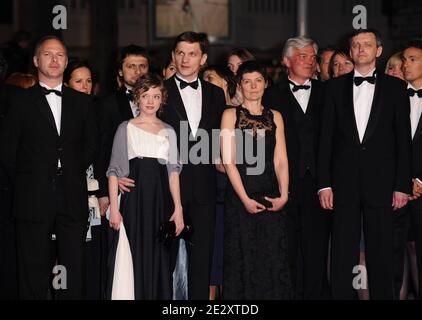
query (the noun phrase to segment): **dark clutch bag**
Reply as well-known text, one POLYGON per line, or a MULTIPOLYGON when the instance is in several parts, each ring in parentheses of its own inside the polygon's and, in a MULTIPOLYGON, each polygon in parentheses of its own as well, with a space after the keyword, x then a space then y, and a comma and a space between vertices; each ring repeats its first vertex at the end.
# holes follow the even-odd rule
POLYGON ((183 230, 177 238, 175 234, 176 228, 176 226, 174 221, 167 221, 162 223, 161 222, 158 235, 160 242, 161 242, 166 245, 170 245, 173 239, 177 239, 181 238, 185 240, 187 242, 193 245, 191 241, 192 236, 193 232, 193 228, 191 224, 189 223, 185 223, 185 226, 183 230))

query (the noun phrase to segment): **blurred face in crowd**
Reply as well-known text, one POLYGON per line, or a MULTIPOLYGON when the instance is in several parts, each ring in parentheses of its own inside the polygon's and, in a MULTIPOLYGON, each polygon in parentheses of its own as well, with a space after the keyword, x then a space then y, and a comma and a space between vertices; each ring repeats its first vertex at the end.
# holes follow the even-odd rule
POLYGON ((67 65, 68 60, 66 50, 60 41, 54 39, 50 39, 43 42, 39 49, 38 53, 33 59, 35 65, 38 69, 38 77, 41 82, 56 81, 54 80, 61 82, 63 78, 63 74, 65 69, 67 65))
POLYGON ((403 51, 403 72, 405 80, 409 82, 416 90, 422 88, 422 49, 416 48, 409 48, 403 51))
POLYGON ((80 67, 82 68, 78 68, 73 71, 69 80, 69 87, 70 87, 76 90, 87 94, 91 94, 93 85, 92 82, 92 77, 91 72, 88 68, 84 67, 80 67))
POLYGON ((240 85, 241 92, 245 101, 259 101, 262 97, 265 89, 267 85, 265 79, 261 73, 254 71, 256 72, 247 73, 243 74, 240 85))
POLYGON ((347 57, 341 54, 336 54, 333 59, 333 76, 336 77, 346 74, 354 70, 354 65, 352 61, 347 57))
POLYGON ((121 70, 119 70, 119 75, 122 77, 125 84, 131 87, 133 87, 140 76, 148 73, 149 69, 148 59, 146 57, 138 55, 128 55, 124 60, 121 70))
POLYGON ((176 67, 178 74, 188 81, 192 81, 196 79, 201 68, 206 62, 207 58, 207 54, 204 54, 201 50, 200 44, 196 42, 194 43, 190 43, 183 41, 178 43, 175 49, 172 54, 176 67))
POLYGON ((359 34, 352 38, 350 45, 350 55, 354 62, 356 67, 366 66, 369 67, 375 67, 376 59, 381 56, 382 52, 382 46, 377 47, 377 40, 375 34, 370 32, 359 34))
POLYGON ((329 70, 329 64, 334 52, 335 51, 330 50, 329 51, 325 51, 321 56, 320 69, 321 75, 321 79, 325 81, 330 79, 329 70))
POLYGON ((300 84, 302 84, 312 77, 316 70, 316 53, 314 48, 311 44, 300 49, 294 48, 290 57, 285 56, 283 60, 284 63, 288 69, 290 79, 300 84))
POLYGON ((391 59, 393 60, 389 61, 386 72, 388 75, 396 77, 401 79, 404 80, 404 77, 402 69, 402 61, 397 59, 391 59))
POLYGON ((228 68, 236 75, 237 71, 238 70, 240 66, 243 62, 240 58, 239 56, 235 55, 231 55, 228 59, 227 64, 228 68))
POLYGON ((140 114, 148 115, 152 115, 156 113, 159 109, 162 103, 163 96, 160 87, 151 87, 150 89, 140 94, 138 101, 138 103, 140 110, 140 114))
POLYGON ((213 70, 208 70, 204 72, 203 77, 204 80, 213 84, 225 90, 227 88, 227 84, 225 80, 221 77, 213 70))
POLYGON ((174 62, 171 62, 163 71, 163 75, 165 80, 166 80, 172 77, 176 72, 176 66, 174 62))

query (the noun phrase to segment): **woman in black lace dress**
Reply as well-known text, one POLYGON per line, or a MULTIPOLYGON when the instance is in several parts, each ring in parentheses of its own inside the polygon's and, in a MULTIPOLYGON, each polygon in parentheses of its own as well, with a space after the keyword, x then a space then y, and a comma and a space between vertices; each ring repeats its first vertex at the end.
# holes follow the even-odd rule
POLYGON ((285 144, 283 120, 280 113, 262 105, 261 101, 267 82, 267 75, 265 69, 253 60, 242 64, 237 73, 238 82, 244 98, 243 106, 226 110, 222 119, 222 143, 221 147, 223 160, 231 185, 227 193, 224 224, 224 266, 223 277, 224 289, 223 293, 224 299, 291 299, 293 295, 288 265, 286 229, 286 218, 283 209, 288 199, 288 164, 285 144))

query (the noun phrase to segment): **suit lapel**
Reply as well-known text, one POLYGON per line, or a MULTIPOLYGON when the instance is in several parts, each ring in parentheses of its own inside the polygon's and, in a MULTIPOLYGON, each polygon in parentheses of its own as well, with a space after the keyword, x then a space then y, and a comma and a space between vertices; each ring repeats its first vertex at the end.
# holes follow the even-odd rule
POLYGON ((290 88, 289 84, 287 81, 285 84, 284 90, 287 95, 290 102, 288 105, 290 105, 294 108, 297 108, 300 112, 304 114, 303 110, 298 102, 290 88))
POLYGON ((211 117, 212 107, 212 105, 210 105, 211 99, 211 86, 206 83, 204 82, 206 81, 201 81, 202 91, 202 100, 201 115, 201 119, 199 124, 199 128, 205 128, 209 121, 211 117))
POLYGON ((119 108, 119 111, 123 121, 129 120, 133 118, 133 114, 132 109, 130 105, 130 103, 126 95, 126 88, 127 87, 123 86, 117 91, 116 96, 117 104, 119 108))
POLYGON ((420 135, 421 137, 422 131, 422 114, 421 117, 419 119, 418 125, 414 135, 413 140, 417 139, 417 137, 418 139, 420 135))
POLYGON ((317 89, 318 91, 316 81, 312 80, 311 79, 312 84, 310 96, 306 111, 306 113, 310 115, 314 113, 315 109, 317 94, 318 94, 317 89))
POLYGON ((380 93, 381 91, 383 79, 382 73, 378 72, 376 84, 375 82, 375 88, 373 100, 367 126, 364 135, 362 142, 362 144, 366 142, 371 136, 374 132, 378 121, 381 109, 380 99, 381 97, 380 93))
POLYGON ((169 81, 169 89, 170 93, 173 98, 174 106, 174 110, 180 119, 181 120, 186 121, 188 120, 186 111, 184 106, 183 101, 176 83, 174 75, 169 81))
POLYGON ((71 89, 65 86, 63 86, 62 93, 62 101, 61 116, 61 120, 60 124, 61 128, 60 133, 60 137, 61 139, 66 136, 67 133, 70 127, 71 127, 71 123, 70 114, 72 110, 71 107, 72 103, 71 102, 72 97, 71 94, 71 89))
POLYGON ((357 126, 355 113, 354 110, 354 103, 353 90, 354 86, 353 81, 353 71, 344 77, 348 77, 344 80, 346 81, 345 100, 346 110, 349 115, 347 119, 351 119, 351 124, 353 139, 354 139, 356 144, 360 145, 361 143, 359 138, 359 134, 357 126))
POLYGON ((41 113, 46 119, 51 126, 55 133, 58 134, 58 133, 56 125, 53 114, 47 100, 45 96, 41 90, 41 86, 38 84, 34 87, 36 99, 36 103, 41 113))

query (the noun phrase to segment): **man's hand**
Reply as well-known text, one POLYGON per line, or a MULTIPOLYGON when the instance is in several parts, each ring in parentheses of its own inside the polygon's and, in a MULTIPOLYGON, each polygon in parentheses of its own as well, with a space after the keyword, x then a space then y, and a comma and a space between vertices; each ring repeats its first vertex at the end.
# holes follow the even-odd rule
POLYGON ((100 214, 101 216, 105 216, 107 210, 110 204, 109 198, 107 197, 102 197, 98 199, 99 204, 100 208, 100 214))
POLYGON ((413 179, 413 194, 418 197, 420 197, 422 194, 422 183, 420 183, 417 179, 413 179))
POLYGON ((393 199, 392 204, 394 212, 395 211, 404 207, 407 203, 409 199, 409 196, 406 194, 401 192, 395 191, 393 194, 393 199))
POLYGON ((130 187, 134 187, 135 185, 135 181, 131 179, 127 178, 118 178, 118 184, 120 192, 123 194, 126 192, 130 192, 129 186, 130 187))
POLYGON ((421 196, 422 194, 422 184, 416 179, 412 179, 413 183, 413 195, 409 197, 409 201, 411 201, 415 200, 421 196))
POLYGON ((333 192, 331 188, 327 189, 326 189, 319 192, 319 198, 321 207, 326 210, 333 210, 333 192))

